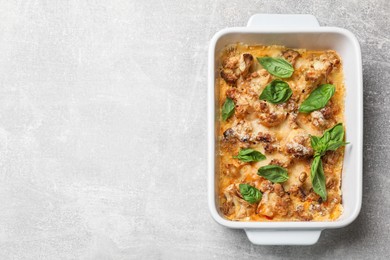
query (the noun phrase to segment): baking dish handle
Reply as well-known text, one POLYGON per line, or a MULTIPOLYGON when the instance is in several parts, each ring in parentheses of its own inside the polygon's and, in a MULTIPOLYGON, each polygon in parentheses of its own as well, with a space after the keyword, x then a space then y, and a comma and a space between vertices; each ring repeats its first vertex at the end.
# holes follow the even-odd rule
POLYGON ((320 26, 315 16, 306 14, 256 14, 251 16, 248 22, 247 27, 318 27, 320 26))
POLYGON ((320 236, 322 230, 267 230, 249 229, 245 229, 248 238, 253 244, 260 245, 311 245, 315 244, 318 240, 320 236))

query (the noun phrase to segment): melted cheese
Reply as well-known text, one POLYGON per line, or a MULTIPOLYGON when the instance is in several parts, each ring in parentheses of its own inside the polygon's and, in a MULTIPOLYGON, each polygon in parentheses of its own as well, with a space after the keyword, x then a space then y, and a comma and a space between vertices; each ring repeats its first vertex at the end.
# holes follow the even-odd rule
POLYGON ((325 130, 340 122, 344 123, 344 86, 341 61, 337 53, 331 50, 315 51, 300 49, 290 50, 299 57, 291 61, 294 65, 294 72, 292 76, 285 80, 293 91, 292 97, 285 104, 275 105, 259 100, 259 96, 268 83, 276 79, 261 67, 255 58, 265 56, 278 57, 282 56, 288 49, 282 46, 250 46, 242 44, 229 45, 221 54, 221 72, 225 69, 224 64, 230 64, 225 73, 233 72, 237 74, 225 76, 229 82, 222 76, 217 81, 220 90, 219 103, 221 108, 228 95, 234 100, 236 105, 235 114, 226 121, 221 120, 219 132, 220 153, 219 199, 221 210, 227 219, 242 221, 300 221, 304 220, 321 221, 329 221, 337 219, 342 214, 341 195, 341 177, 344 149, 340 148, 335 152, 328 154, 323 158, 324 170, 327 183, 328 200, 324 202, 313 192, 310 177, 310 167, 312 159, 312 149, 309 141, 309 135, 321 136, 325 130), (317 86, 329 82, 337 87, 335 93, 324 109, 311 114, 298 113, 297 108, 317 86), (281 185, 283 190, 256 174, 259 168, 271 164, 282 164, 288 171, 289 179, 281 185), (263 198, 259 204, 251 205, 245 204, 241 198, 237 186, 241 183, 247 183, 263 191, 263 198), (232 157, 242 148, 251 148, 257 150, 266 155, 266 159, 260 162, 244 163, 232 157), (248 72, 242 73, 246 66, 242 61, 242 54, 251 54, 255 59, 248 72), (229 200, 226 194, 229 190, 229 200), (240 209, 250 207, 245 211, 240 209), (235 65, 234 60, 240 61, 235 65), (230 195, 236 199, 231 200, 230 195))

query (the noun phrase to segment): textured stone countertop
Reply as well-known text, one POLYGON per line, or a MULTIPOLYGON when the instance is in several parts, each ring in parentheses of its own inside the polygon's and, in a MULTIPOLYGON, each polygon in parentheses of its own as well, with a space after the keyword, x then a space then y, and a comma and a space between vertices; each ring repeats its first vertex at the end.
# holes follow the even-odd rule
POLYGON ((390 1, 312 1, 300 0, 278 1, 209 1, 205 0, 191 1, 47 1, 1 1, 0 13, 0 259, 285 259, 291 257, 297 259, 380 259, 390 255, 389 237, 390 193, 390 134, 390 40, 390 1), (344 27, 356 35, 362 47, 364 81, 364 187, 363 208, 357 220, 347 228, 324 231, 317 245, 304 247, 280 246, 253 246, 242 230, 230 230, 215 223, 209 215, 206 196, 207 143, 206 139, 207 55, 209 41, 214 33, 225 27, 245 26, 249 17, 256 13, 306 13, 315 15, 321 25, 344 27))

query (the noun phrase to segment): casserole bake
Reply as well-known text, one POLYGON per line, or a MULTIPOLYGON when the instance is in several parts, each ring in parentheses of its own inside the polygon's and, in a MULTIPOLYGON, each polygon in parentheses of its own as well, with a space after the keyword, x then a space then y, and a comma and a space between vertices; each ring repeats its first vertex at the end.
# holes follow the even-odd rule
POLYGON ((345 29, 320 27, 313 16, 303 15, 256 15, 251 18, 247 28, 231 28, 223 30, 216 34, 211 41, 209 53, 209 168, 209 205, 212 216, 219 223, 230 228, 244 228, 250 240, 257 244, 314 244, 318 239, 322 229, 342 227, 352 222, 357 216, 361 208, 362 172, 362 75, 360 47, 355 37, 345 29), (225 218, 219 208, 218 197, 220 169, 218 138, 218 132, 220 128, 219 119, 221 115, 219 114, 220 106, 218 99, 220 91, 217 81, 219 72, 218 67, 221 63, 219 54, 224 47, 239 42, 244 42, 250 45, 280 45, 298 49, 321 50, 331 49, 337 51, 343 61, 346 91, 345 100, 345 112, 346 138, 350 143, 345 150, 344 165, 342 175, 343 182, 341 186, 344 211, 336 221, 310 222, 283 220, 276 222, 237 222, 225 218), (277 27, 285 23, 288 27, 277 27), (303 27, 293 27, 298 25, 303 27))
MULTIPOLYGON (((219 106, 222 112, 218 137, 219 152, 219 180, 218 184, 219 208, 226 219, 240 221, 329 221, 337 219, 342 212, 340 188, 344 146, 344 140, 334 142, 330 151, 321 152, 310 142, 316 137, 323 136, 327 129, 337 129, 344 136, 344 87, 342 62, 337 52, 330 50, 321 50, 291 49, 281 46, 248 45, 241 43, 229 45, 223 49, 221 55, 220 75, 217 79, 219 86, 219 106), (320 168, 311 168, 321 160, 320 168)), ((323 137, 323 147, 329 147, 330 139, 326 141, 323 137)))

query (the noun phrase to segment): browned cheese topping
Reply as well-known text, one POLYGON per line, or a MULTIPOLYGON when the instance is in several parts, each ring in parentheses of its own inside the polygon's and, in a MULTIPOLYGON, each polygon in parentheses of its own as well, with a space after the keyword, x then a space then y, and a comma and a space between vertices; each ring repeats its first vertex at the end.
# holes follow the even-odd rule
POLYGON ((340 148, 335 151, 329 151, 322 157, 322 161, 326 184, 327 200, 323 201, 321 197, 313 191, 313 187, 310 175, 314 152, 309 136, 322 136, 325 130, 344 121, 344 86, 342 64, 339 56, 334 50, 321 50, 289 49, 282 46, 250 46, 242 44, 234 44, 226 47, 221 54, 220 77, 216 80, 219 87, 219 106, 221 109, 227 99, 234 101, 234 113, 225 121, 221 119, 219 123, 219 205, 221 213, 228 219, 238 221, 331 221, 336 219, 342 214, 341 195, 341 177, 344 148, 340 148), (258 62, 257 57, 281 57, 293 66, 294 71, 291 77, 280 79, 287 82, 292 91, 292 95, 286 102, 275 104, 259 98, 266 86, 272 81, 279 78, 271 74, 258 62), (335 85, 335 93, 324 107, 309 113, 303 113, 298 110, 303 101, 320 85, 326 83, 335 85), (259 168, 268 165, 275 165, 285 168, 288 174, 288 180, 280 183, 273 182, 257 174, 259 168), (240 192, 239 184, 248 184, 259 190, 262 194, 261 200, 255 203, 248 203, 240 192), (262 153, 267 159, 253 162, 246 162, 233 157, 246 147, 262 153))

